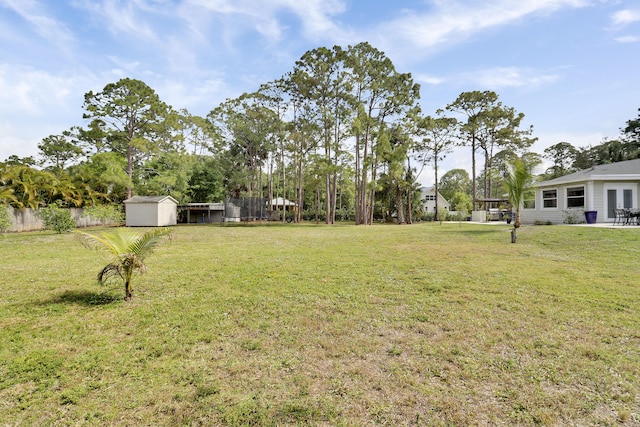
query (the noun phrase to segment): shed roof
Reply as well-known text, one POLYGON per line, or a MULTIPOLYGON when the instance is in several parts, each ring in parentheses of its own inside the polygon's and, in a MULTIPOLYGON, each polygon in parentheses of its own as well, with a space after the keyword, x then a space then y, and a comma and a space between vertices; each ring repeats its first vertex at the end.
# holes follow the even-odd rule
POLYGON ((624 180, 640 180, 640 159, 631 160, 594 166, 591 168, 578 171, 574 173, 550 180, 537 183, 535 186, 538 187, 589 181, 624 180))
POLYGON ((124 203, 139 204, 149 204, 154 203, 158 204, 168 199, 168 200, 172 201, 177 204, 178 202, 173 197, 166 195, 168 196, 134 196, 130 198, 125 200, 124 203))

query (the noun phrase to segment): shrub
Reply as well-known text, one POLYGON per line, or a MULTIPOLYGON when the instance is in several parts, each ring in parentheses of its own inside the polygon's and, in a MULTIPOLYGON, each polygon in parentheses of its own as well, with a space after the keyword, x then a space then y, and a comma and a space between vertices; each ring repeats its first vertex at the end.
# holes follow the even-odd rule
POLYGON ((448 210, 443 207, 439 207, 438 210, 438 218, 439 222, 448 221, 449 219, 449 215, 448 210))
POLYGON ((119 225, 122 223, 124 216, 121 207, 116 205, 96 205, 85 208, 83 216, 88 216, 92 218, 101 222, 103 226, 112 225, 119 225))
POLYGON ((466 221, 467 219, 468 214, 465 212, 452 212, 454 213, 449 212, 448 215, 448 220, 451 221, 466 221))
POLYGON ((563 223, 566 224, 579 224, 584 222, 581 218, 580 214, 581 212, 580 210, 574 209, 570 209, 568 210, 564 210, 563 212, 564 216, 563 223))
POLYGON ((60 234, 72 230, 76 225, 74 220, 72 219, 70 209, 62 209, 60 202, 56 200, 57 203, 48 205, 37 212, 37 216, 43 221, 45 230, 53 230, 60 234))
POLYGON ((435 213, 433 212, 425 212, 421 217, 420 219, 423 221, 433 221, 435 217, 435 213))
POLYGON ((539 225, 537 226, 544 225, 553 225, 553 223, 549 220, 545 221, 537 219, 536 221, 535 219, 534 225, 539 225))
POLYGON ((0 205, 0 233, 3 233, 7 231, 12 227, 13 221, 6 205, 0 205))

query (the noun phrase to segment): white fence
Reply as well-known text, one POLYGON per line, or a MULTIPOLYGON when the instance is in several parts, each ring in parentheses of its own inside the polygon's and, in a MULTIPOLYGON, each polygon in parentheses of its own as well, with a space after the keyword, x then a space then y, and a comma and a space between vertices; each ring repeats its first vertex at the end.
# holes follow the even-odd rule
MULTIPOLYGON (((13 220, 13 226, 7 231, 14 232, 38 231, 44 228, 43 222, 38 218, 34 209, 15 209, 9 206, 8 211, 13 220)), ((70 208, 72 218, 75 222, 77 228, 102 225, 100 221, 94 219, 89 217, 83 217, 84 208, 70 208)))

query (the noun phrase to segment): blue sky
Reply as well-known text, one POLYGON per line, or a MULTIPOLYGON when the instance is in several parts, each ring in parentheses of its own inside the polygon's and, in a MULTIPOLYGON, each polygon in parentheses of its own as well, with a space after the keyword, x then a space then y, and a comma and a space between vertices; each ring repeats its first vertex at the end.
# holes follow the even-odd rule
MULTIPOLYGON (((541 152, 548 146, 564 140, 578 147, 601 143, 604 138, 616 138, 627 120, 637 117, 640 106, 640 1, 634 0, 259 0, 0 0, 0 162, 13 153, 20 156, 37 155, 37 145, 43 138, 82 124, 83 95, 125 77, 140 79, 156 90, 160 97, 175 108, 187 108, 192 114, 205 115, 222 100, 256 90, 260 84, 282 77, 306 51, 321 46, 352 45, 365 40, 386 53, 400 72, 410 72, 421 87, 421 106, 429 115, 456 99, 461 92, 473 90, 494 90, 505 104, 525 114, 525 125, 534 125, 534 135, 539 139, 532 151, 541 152)), ((462 148, 449 155, 440 172, 470 165, 468 149, 462 148)), ((427 185, 432 183, 432 174, 427 169, 421 179, 427 185)))

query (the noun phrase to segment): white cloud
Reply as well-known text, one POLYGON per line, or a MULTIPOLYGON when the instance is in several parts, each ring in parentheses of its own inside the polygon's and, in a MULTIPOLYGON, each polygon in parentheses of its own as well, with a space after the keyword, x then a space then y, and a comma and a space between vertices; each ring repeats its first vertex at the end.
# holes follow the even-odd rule
POLYGON ((613 14, 611 19, 614 25, 619 26, 624 26, 636 22, 640 22, 640 9, 632 10, 634 9, 624 9, 626 10, 621 10, 613 14))
POLYGON ((116 56, 112 55, 105 56, 114 64, 118 67, 118 71, 126 74, 130 74, 134 73, 138 70, 141 65, 139 61, 126 61, 116 56))
POLYGON ((434 86, 441 85, 445 83, 452 83, 475 86, 495 90, 505 88, 535 88, 558 81, 562 76, 556 71, 543 71, 529 68, 509 67, 493 67, 495 68, 481 69, 455 74, 451 74, 446 77, 442 77, 425 74, 418 74, 414 75, 414 79, 418 82, 434 86))
POLYGON ((71 48, 75 41, 71 30, 65 25, 46 14, 46 6, 35 0, 3 0, 4 6, 12 10, 28 23, 36 34, 59 49, 67 53, 71 51, 71 48))
POLYGON ((58 112, 62 109, 66 109, 72 94, 77 94, 77 81, 74 77, 55 76, 44 71, 8 64, 0 64, 0 111, 4 116, 33 115, 44 116, 53 112, 58 112))
POLYGON ((588 0, 498 0, 479 2, 472 0, 433 0, 433 8, 423 13, 414 13, 407 10, 403 16, 388 23, 382 24, 378 31, 380 35, 380 42, 388 46, 408 46, 426 51, 444 48, 453 43, 457 43, 465 40, 475 33, 491 28, 515 23, 529 16, 536 14, 548 14, 563 8, 576 8, 583 7, 589 4, 588 0))
POLYGON ((137 0, 130 2, 124 2, 124 6, 119 0, 106 0, 102 2, 95 2, 90 0, 86 0, 77 5, 95 15, 96 22, 107 27, 115 35, 121 37, 131 36, 153 43, 159 43, 159 37, 145 19, 145 14, 162 12, 167 6, 158 6, 152 7, 142 0, 137 0))
POLYGON ((542 72, 528 68, 508 67, 497 67, 493 68, 475 71, 463 74, 459 76, 459 80, 471 82, 478 86, 493 89, 497 89, 509 87, 537 87, 557 81, 560 77, 558 74, 542 72))
POLYGON ((206 116, 212 108, 223 101, 227 98, 236 96, 239 94, 229 92, 229 88, 221 78, 210 78, 195 82, 191 81, 162 80, 154 84, 153 88, 158 94, 163 101, 177 109, 187 108, 190 114, 197 115, 206 116))
POLYGON ((616 41, 620 43, 633 43, 638 42, 640 41, 640 37, 638 36, 623 36, 615 38, 616 41))
POLYGON ((421 73, 413 76, 415 81, 417 82, 426 84, 431 85, 439 85, 445 82, 447 80, 444 78, 421 73))
POLYGON ((344 1, 338 0, 311 0, 307 1, 291 0, 282 0, 283 3, 295 13, 301 19, 304 29, 304 33, 312 39, 325 38, 329 35, 332 37, 339 37, 345 32, 330 17, 338 15, 346 11, 346 6, 344 1))
POLYGON ((308 0, 303 2, 298 0, 222 0, 213 2, 208 0, 188 0, 180 9, 182 14, 192 25, 196 33, 201 34, 207 31, 201 26, 209 24, 209 20, 201 16, 204 10, 210 14, 209 18, 215 18, 223 22, 227 30, 233 36, 251 29, 261 33, 272 41, 280 40, 283 31, 286 27, 279 18, 281 13, 286 12, 293 13, 300 21, 303 28, 302 33, 308 38, 312 39, 334 37, 344 31, 331 18, 342 13, 347 9, 343 0, 308 0))
POLYGON ((12 154, 23 156, 37 156, 37 145, 43 138, 52 134, 58 134, 74 125, 82 124, 82 114, 83 94, 98 85, 94 82, 95 76, 90 74, 76 75, 54 74, 46 71, 13 64, 0 64, 0 161, 12 154))

